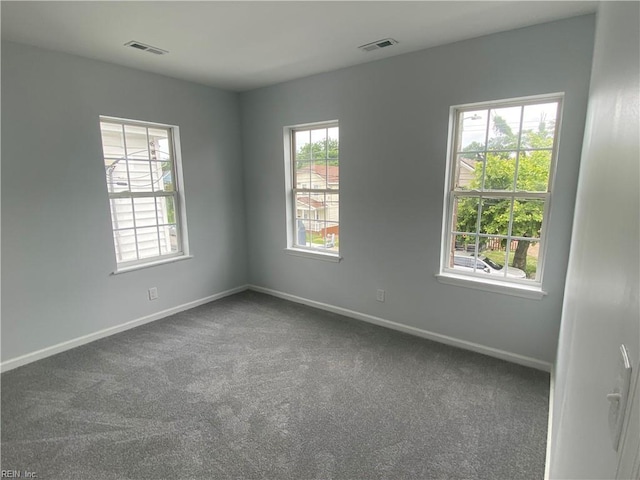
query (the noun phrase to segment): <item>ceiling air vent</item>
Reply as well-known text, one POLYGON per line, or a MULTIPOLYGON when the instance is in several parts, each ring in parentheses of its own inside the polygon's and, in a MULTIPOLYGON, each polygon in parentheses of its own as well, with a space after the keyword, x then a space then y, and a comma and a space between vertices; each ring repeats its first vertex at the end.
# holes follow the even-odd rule
POLYGON ((157 55, 163 55, 169 53, 168 51, 159 48, 144 44, 140 42, 134 41, 129 41, 123 45, 157 55))
POLYGON ((391 38, 383 39, 363 45, 358 48, 366 52, 372 51, 387 47, 394 45, 398 43, 397 41, 391 38))

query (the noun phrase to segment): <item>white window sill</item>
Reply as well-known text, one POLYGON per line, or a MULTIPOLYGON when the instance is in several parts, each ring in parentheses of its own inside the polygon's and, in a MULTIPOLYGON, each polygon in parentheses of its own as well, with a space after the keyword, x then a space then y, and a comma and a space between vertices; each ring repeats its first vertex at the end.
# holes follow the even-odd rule
POLYGON ((435 275, 439 282, 445 284, 481 290, 508 295, 539 300, 548 294, 538 286, 533 286, 504 282, 493 280, 477 279, 472 277, 447 273, 440 273, 435 275))
POLYGON ((302 249, 296 248, 285 248, 284 250, 287 254, 297 256, 315 259, 324 261, 333 262, 340 262, 342 259, 339 254, 335 253, 327 253, 319 251, 302 249))
POLYGON ((116 271, 112 272, 112 275, 116 275, 126 273, 160 265, 168 264, 173 263, 184 260, 192 259, 194 257, 191 255, 182 255, 149 262, 141 264, 132 265, 124 267, 118 268, 116 271))

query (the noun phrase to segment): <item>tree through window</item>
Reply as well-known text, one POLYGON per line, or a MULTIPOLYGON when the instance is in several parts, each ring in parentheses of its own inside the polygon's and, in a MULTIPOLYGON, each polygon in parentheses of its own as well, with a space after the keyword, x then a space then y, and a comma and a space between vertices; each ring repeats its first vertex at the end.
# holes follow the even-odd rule
POLYGON ((442 269, 458 273, 518 282, 541 282, 542 250, 540 246, 544 238, 544 228, 551 193, 561 101, 559 97, 538 98, 528 100, 498 102, 456 108, 453 136, 453 148, 448 175, 449 179, 445 252, 442 269), (460 257, 473 256, 484 261, 471 263, 469 267, 464 267, 460 257))
POLYGON ((292 128, 289 133, 291 141, 291 169, 292 177, 290 193, 291 203, 294 207, 293 224, 290 228, 293 235, 292 246, 307 250, 337 255, 339 251, 340 228, 339 213, 339 127, 336 122, 325 124, 316 124, 308 126, 292 128))

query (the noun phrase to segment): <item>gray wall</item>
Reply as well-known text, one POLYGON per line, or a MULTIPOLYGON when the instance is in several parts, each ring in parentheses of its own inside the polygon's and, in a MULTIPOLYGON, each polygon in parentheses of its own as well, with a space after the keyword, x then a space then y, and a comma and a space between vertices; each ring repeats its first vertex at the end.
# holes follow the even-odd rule
POLYGON ((2 41, 2 361, 241 285, 247 280, 238 95, 122 67, 2 41), (180 129, 190 243, 193 259, 114 276, 115 263, 98 119, 99 114, 178 125, 180 129), (147 287, 158 286, 159 300, 147 301, 147 287))
POLYGON ((252 284, 288 293, 548 362, 554 360, 560 317, 592 57, 594 16, 585 16, 460 42, 249 92, 241 95, 246 213, 249 244, 249 279, 252 284), (532 300, 441 284, 434 277, 439 267, 443 190, 450 105, 553 92, 566 92, 556 184, 549 226, 548 255, 543 288, 550 294, 542 300, 532 300), (284 170, 282 130, 284 126, 339 118, 341 133, 341 264, 286 255, 284 170), (387 290, 386 303, 375 302, 376 288, 387 290))
POLYGON ((602 2, 599 7, 587 123, 576 206, 576 211, 557 360, 551 443, 550 478, 631 478, 630 465, 638 452, 640 437, 640 422, 638 418, 640 387, 628 412, 630 420, 626 448, 620 447, 626 467, 616 476, 618 457, 609 440, 607 393, 612 392, 616 384, 619 345, 624 343, 628 348, 636 382, 640 365, 640 256, 638 238, 640 227, 640 124, 639 115, 640 67, 640 8, 637 2, 602 2))

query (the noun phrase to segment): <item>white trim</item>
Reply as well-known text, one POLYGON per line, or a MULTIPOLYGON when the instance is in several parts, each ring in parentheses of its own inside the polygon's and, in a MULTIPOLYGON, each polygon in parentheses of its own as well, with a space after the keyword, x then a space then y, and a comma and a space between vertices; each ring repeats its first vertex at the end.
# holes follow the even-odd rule
POLYGON ((552 100, 564 97, 565 93, 560 91, 554 93, 530 95, 518 97, 514 97, 507 99, 500 99, 462 104, 451 107, 461 111, 470 111, 485 107, 492 107, 496 105, 502 108, 513 106, 537 104, 545 100, 552 100))
MULTIPOLYGON (((127 150, 127 136, 124 128, 129 125, 142 127, 146 128, 148 161, 152 162, 148 143, 149 135, 148 128, 157 128, 167 131, 168 151, 169 159, 161 160, 171 164, 171 172, 174 185, 173 191, 132 192, 129 168, 127 166, 127 175, 129 190, 121 192, 110 192, 107 184, 107 193, 111 211, 109 217, 113 216, 113 205, 111 201, 115 199, 156 198, 168 197, 173 198, 175 213, 175 224, 179 251, 165 255, 161 254, 161 247, 158 254, 146 259, 139 258, 139 247, 137 237, 137 228, 135 214, 133 218, 136 252, 136 260, 120 262, 121 268, 116 268, 115 273, 129 271, 129 267, 135 267, 139 265, 150 266, 154 265, 156 260, 161 260, 169 257, 183 255, 190 258, 190 254, 188 238, 184 178, 182 168, 182 162, 180 138, 180 131, 177 125, 164 124, 137 120, 131 120, 101 115, 99 115, 99 129, 101 133, 101 143, 104 141, 102 137, 103 131, 102 122, 121 125, 124 150, 124 156, 117 158, 112 165, 116 164, 120 160, 129 159, 129 154, 127 150)), ((117 263, 117 249, 114 243, 115 258, 117 263)), ((103 158, 113 159, 113 156, 105 156, 103 151, 103 158)), ((111 225, 114 233, 118 230, 111 225)), ((150 171, 150 180, 153 181, 152 175, 150 171)), ((158 229, 158 242, 160 238, 158 229)), ((135 208, 133 203, 131 208, 135 208)))
MULTIPOLYGON (((564 92, 557 92, 548 94, 543 94, 499 100, 478 102, 451 106, 449 112, 449 130, 447 148, 445 184, 443 202, 443 228, 441 242, 440 273, 444 274, 448 262, 453 228, 452 221, 452 215, 455 199, 459 197, 479 197, 476 233, 476 249, 480 238, 480 213, 481 201, 483 197, 515 198, 544 198, 544 211, 540 230, 539 249, 539 262, 535 279, 537 284, 542 285, 547 248, 547 233, 554 189, 560 138, 564 107, 564 92), (501 192, 497 195, 490 191, 484 189, 486 160, 483 164, 483 183, 481 191, 454 191, 457 154, 461 153, 458 144, 461 137, 460 118, 467 112, 479 109, 506 108, 504 107, 535 105, 546 101, 557 102, 557 108, 553 147, 541 149, 552 151, 547 192, 518 192, 515 188, 517 180, 517 171, 515 171, 513 192, 501 192)), ((528 149, 521 149, 522 130, 518 137, 516 165, 516 169, 520 152, 528 149)), ((488 138, 491 121, 487 118, 487 133, 485 139, 485 152, 494 152, 486 149, 488 145, 488 138)), ((513 202, 511 207, 508 232, 510 232, 513 219, 513 202)), ((523 125, 524 107, 520 116, 520 129, 523 125)), ((509 234, 507 238, 514 239, 509 234)), ((485 290, 485 288, 471 287, 485 290)))
POLYGON ((288 254, 292 255, 320 260, 332 262, 339 262, 343 259, 339 254, 335 253, 330 253, 317 250, 307 250, 299 248, 285 248, 284 251, 288 254))
MULTIPOLYGON (((297 226, 297 210, 298 202, 296 194, 298 191, 314 193, 313 192, 337 195, 339 196, 339 189, 329 189, 297 188, 296 174, 296 170, 294 166, 295 156, 295 133, 299 131, 309 131, 315 129, 327 129, 327 135, 326 140, 328 143, 328 129, 333 128, 340 128, 338 119, 325 121, 285 126, 283 128, 283 136, 285 184, 285 216, 286 250, 292 249, 298 252, 297 237, 298 233, 297 226)), ((340 218, 336 221, 330 220, 330 222, 340 224, 340 218)), ((338 253, 338 260, 328 260, 331 261, 341 261, 338 253)), ((300 253, 299 256, 309 256, 300 253)), ((327 219, 325 217, 324 221, 326 226, 327 219)), ((298 255, 296 252, 291 254, 298 255)), ((326 183, 328 179, 324 179, 326 183)), ((340 203, 338 199, 338 207, 340 203)), ((313 219, 307 219, 313 221, 313 219)))
POLYGON ((173 263, 184 260, 192 259, 194 257, 191 255, 185 255, 181 254, 181 255, 158 259, 143 263, 131 265, 124 267, 119 268, 110 274, 115 275, 126 273, 133 271, 165 264, 173 263))
POLYGON ((492 279, 493 280, 475 277, 470 274, 466 275, 458 275, 445 272, 435 275, 437 279, 440 283, 479 290, 531 299, 540 300, 547 295, 546 291, 542 290, 540 286, 530 286, 514 282, 500 281, 492 279))
POLYGON ((543 371, 550 372, 552 367, 551 363, 514 353, 479 344, 406 325, 371 315, 320 302, 259 286, 250 284, 247 289, 303 304, 320 309, 377 325, 449 345, 497 358, 543 371))
POLYGON ((0 363, 0 372, 8 371, 27 364, 71 349, 117 333, 131 329, 201 305, 247 290, 248 285, 243 285, 238 287, 167 309, 118 325, 101 330, 79 337, 14 358, 0 363))
POLYGON ((153 128, 157 127, 162 128, 170 128, 176 126, 170 124, 154 122, 144 120, 128 119, 123 118, 119 117, 115 117, 106 115, 99 115, 100 121, 104 121, 108 123, 111 123, 123 125, 131 125, 143 127, 150 126, 153 128))
POLYGON ((172 134, 170 141, 173 150, 174 160, 175 188, 177 195, 175 198, 178 204, 173 206, 179 211, 179 217, 175 218, 182 252, 186 257, 191 254, 187 224, 186 197, 186 192, 184 179, 180 133, 179 126, 172 126, 172 134))
POLYGON ((551 457, 552 451, 551 451, 553 423, 553 409, 555 389, 555 365, 552 365, 550 373, 550 384, 549 397, 547 438, 546 447, 545 463, 544 480, 550 480, 550 475, 551 457))

